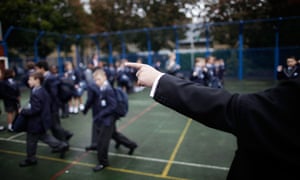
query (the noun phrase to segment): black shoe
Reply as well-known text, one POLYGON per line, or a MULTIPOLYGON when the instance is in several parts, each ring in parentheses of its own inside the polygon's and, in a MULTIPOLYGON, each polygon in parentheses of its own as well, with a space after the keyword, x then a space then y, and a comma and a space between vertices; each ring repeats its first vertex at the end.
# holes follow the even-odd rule
POLYGON ((65 153, 69 150, 69 145, 65 144, 67 145, 63 146, 63 148, 61 148, 60 153, 60 158, 64 159, 63 158, 65 157, 65 153))
POLYGON ((116 143, 115 146, 116 149, 119 149, 120 145, 120 143, 116 143))
POLYGON ((69 146, 66 142, 66 146, 55 148, 50 151, 53 153, 61 153, 64 148, 66 147, 68 151, 69 150, 69 146))
POLYGON ((86 148, 85 146, 85 151, 93 151, 97 150, 97 148, 93 146, 87 146, 86 148))
POLYGON ((67 142, 68 141, 73 137, 73 133, 69 133, 66 137, 67 142))
POLYGON ((29 160, 27 159, 19 163, 19 166, 22 167, 32 166, 37 164, 37 160, 29 160))
POLYGON ((104 169, 105 169, 105 168, 107 165, 98 164, 97 166, 93 168, 93 171, 96 172, 100 171, 104 169))
POLYGON ((67 114, 63 114, 62 113, 61 118, 65 119, 63 118, 68 118, 70 116, 67 114))
POLYGON ((130 155, 131 155, 135 152, 133 151, 139 146, 135 145, 131 147, 128 153, 130 155))

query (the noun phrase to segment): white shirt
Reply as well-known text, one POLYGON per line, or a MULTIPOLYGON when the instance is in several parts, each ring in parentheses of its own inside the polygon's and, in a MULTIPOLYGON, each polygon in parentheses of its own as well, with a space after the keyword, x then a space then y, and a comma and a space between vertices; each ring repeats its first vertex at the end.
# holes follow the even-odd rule
POLYGON ((157 77, 156 78, 152 86, 150 93, 150 97, 152 97, 153 98, 155 94, 158 83, 160 79, 164 74, 165 73, 161 74, 157 77))

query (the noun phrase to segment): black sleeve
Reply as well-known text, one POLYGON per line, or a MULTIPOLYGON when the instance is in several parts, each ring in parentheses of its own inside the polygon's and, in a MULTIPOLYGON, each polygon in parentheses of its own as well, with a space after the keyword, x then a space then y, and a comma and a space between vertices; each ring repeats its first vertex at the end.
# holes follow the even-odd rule
POLYGON ((237 115, 238 105, 238 94, 232 94, 223 89, 218 89, 199 86, 192 82, 181 79, 165 74, 160 78, 154 97, 154 99, 160 103, 176 111, 193 119, 210 127, 232 133, 234 133, 236 127, 235 123, 237 115))
POLYGON ((41 112, 41 108, 43 107, 41 99, 36 94, 32 94, 30 98, 30 108, 26 109, 27 108, 23 109, 22 108, 21 114, 25 116, 32 116, 40 113, 41 112))

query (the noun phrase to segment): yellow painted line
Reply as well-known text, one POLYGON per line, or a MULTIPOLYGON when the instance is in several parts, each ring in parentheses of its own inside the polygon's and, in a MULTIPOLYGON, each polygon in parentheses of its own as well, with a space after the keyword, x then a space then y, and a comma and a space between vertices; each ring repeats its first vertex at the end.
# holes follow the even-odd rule
POLYGON ((169 160, 168 161, 168 162, 163 171, 162 174, 163 177, 167 177, 167 176, 174 161, 178 151, 188 130, 192 121, 192 119, 188 119, 188 120, 184 129, 181 134, 179 139, 171 155, 169 160))
MULTIPOLYGON (((130 174, 152 177, 164 179, 181 180, 188 180, 185 178, 176 177, 168 176, 162 176, 161 174, 149 173, 138 171, 126 169, 119 168, 115 168, 110 166, 109 165, 106 169, 114 171, 119 172, 130 174)), ((50 157, 45 156, 37 155, 37 158, 47 160, 59 162, 70 164, 78 165, 88 167, 95 167, 96 165, 97 164, 86 163, 75 161, 68 160, 56 158, 50 157)), ((10 154, 11 155, 26 156, 26 153, 12 151, 0 149, 0 153, 10 154)))

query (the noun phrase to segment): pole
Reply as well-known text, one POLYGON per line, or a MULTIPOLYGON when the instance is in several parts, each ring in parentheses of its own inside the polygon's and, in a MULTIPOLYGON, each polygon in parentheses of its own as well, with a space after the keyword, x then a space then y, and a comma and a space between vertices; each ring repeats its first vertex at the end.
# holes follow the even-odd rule
POLYGON ((179 40, 177 30, 177 26, 173 26, 174 33, 175 39, 175 47, 176 59, 176 63, 179 64, 180 64, 180 60, 179 47, 179 40))
POLYGON ((44 31, 39 31, 39 33, 34 42, 34 62, 38 62, 39 58, 38 51, 38 44, 40 40, 44 34, 44 31))
POLYGON ((148 55, 148 62, 147 60, 148 65, 152 65, 152 53, 151 40, 149 31, 146 27, 144 30, 146 32, 147 40, 148 55))
POLYGON ((240 21, 239 28, 239 47, 238 54, 239 52, 238 56, 239 68, 238 68, 239 70, 238 75, 238 79, 241 80, 243 79, 243 28, 244 22, 242 21, 240 21))
POLYGON ((280 21, 283 19, 280 17, 278 22, 276 26, 275 27, 275 41, 274 56, 274 76, 273 74, 275 81, 277 78, 277 68, 279 64, 279 33, 280 35, 279 31, 279 27, 280 21))

